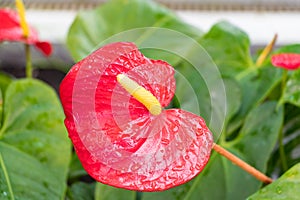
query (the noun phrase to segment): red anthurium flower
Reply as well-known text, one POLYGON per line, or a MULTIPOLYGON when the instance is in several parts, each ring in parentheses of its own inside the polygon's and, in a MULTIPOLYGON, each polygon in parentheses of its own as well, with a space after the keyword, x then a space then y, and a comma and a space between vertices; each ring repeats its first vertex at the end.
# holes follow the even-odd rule
POLYGON ((29 33, 29 37, 24 37, 24 35, 20 22, 20 18, 17 12, 13 10, 9 9, 0 9, 0 17, 1 21, 0 26, 0 42, 7 41, 14 41, 21 42, 32 45, 35 45, 44 55, 49 56, 52 52, 52 47, 50 43, 49 42, 39 41, 37 32, 31 27, 30 28, 29 33))
POLYGON ((300 54, 290 53, 280 53, 282 54, 277 54, 272 56, 271 61, 274 66, 281 67, 290 70, 294 70, 299 68, 300 66, 300 54))
POLYGON ((133 190, 144 191, 161 191, 185 183, 200 173, 208 161, 213 143, 212 135, 201 117, 180 109, 159 109, 170 103, 175 91, 174 69, 164 61, 148 59, 141 54, 133 43, 118 42, 107 45, 99 49, 75 65, 66 76, 60 87, 60 96, 66 117, 65 124, 78 156, 83 166, 90 175, 98 181, 117 187, 133 190))

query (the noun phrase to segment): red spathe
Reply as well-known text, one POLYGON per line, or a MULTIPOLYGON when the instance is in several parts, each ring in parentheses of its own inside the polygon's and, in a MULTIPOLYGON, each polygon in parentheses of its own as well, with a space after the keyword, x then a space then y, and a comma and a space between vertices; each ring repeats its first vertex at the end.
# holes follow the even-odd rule
POLYGON ((60 96, 66 117, 65 124, 78 156, 83 166, 90 175, 98 181, 113 186, 132 190, 145 191, 156 191, 165 190, 184 183, 190 180, 203 170, 209 159, 213 141, 212 135, 202 118, 189 112, 178 109, 163 110, 160 115, 154 116, 139 102, 132 97, 117 81, 116 76, 122 72, 152 93, 159 101, 164 108, 169 104, 175 93, 174 68, 164 61, 148 59, 141 54, 133 43, 119 42, 107 45, 97 50, 86 58, 74 65, 60 85, 60 96))

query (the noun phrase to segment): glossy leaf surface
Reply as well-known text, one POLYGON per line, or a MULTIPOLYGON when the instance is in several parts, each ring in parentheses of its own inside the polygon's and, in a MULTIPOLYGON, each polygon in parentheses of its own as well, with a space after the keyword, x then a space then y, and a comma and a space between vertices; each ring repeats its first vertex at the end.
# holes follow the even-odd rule
POLYGON ((288 79, 286 85, 284 89, 284 92, 281 100, 284 102, 287 102, 295 105, 299 107, 300 107, 300 70, 295 70, 297 71, 293 71, 291 75, 288 79))
POLYGON ((286 172, 277 180, 271 184, 261 189, 253 195, 248 198, 248 200, 254 200, 267 199, 278 200, 289 199, 293 200, 293 199, 297 200, 300 195, 300 189, 299 191, 300 182, 300 164, 297 164, 294 166, 286 172))
MULTIPOLYGON (((168 29, 185 34, 192 37, 199 37, 202 32, 192 26, 185 23, 181 20, 171 11, 159 5, 152 1, 136 0, 127 1, 125 0, 112 0, 94 10, 90 11, 82 12, 77 16, 70 29, 68 34, 67 43, 69 49, 74 59, 78 61, 91 53, 91 51, 96 49, 99 44, 104 42, 114 35, 119 34, 125 31, 148 27, 159 27, 168 29)), ((131 36, 131 32, 127 32, 126 37, 117 41, 129 41, 139 43, 155 33, 154 29, 150 28, 134 39, 136 41, 128 40, 131 36)))
POLYGON ((33 199, 31 200, 40 199, 60 199, 64 197, 66 186, 67 173, 70 156, 70 145, 63 122, 63 115, 60 104, 54 91, 42 82, 36 80, 24 79, 25 80, 13 81, 7 88, 5 94, 3 108, 3 122, 0 131, 0 146, 1 150, 0 161, 0 182, 1 199, 33 199))

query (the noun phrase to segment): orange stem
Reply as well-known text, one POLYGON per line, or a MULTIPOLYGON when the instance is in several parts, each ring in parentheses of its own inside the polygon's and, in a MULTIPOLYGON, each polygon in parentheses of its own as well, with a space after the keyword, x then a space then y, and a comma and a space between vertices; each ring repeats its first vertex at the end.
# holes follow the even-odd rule
POLYGON ((232 162, 247 172, 252 175, 259 180, 266 184, 268 184, 272 183, 273 180, 269 177, 264 174, 248 164, 247 163, 231 153, 222 147, 215 143, 214 142, 213 148, 214 150, 231 161, 232 162))

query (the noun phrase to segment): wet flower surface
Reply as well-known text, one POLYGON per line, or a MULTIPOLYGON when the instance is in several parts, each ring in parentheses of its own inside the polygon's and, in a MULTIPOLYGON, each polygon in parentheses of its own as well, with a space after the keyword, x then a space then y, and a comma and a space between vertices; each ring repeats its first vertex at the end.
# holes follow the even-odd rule
POLYGON ((175 92, 174 68, 164 61, 148 59, 141 54, 133 43, 120 42, 107 45, 94 52, 73 67, 62 82, 60 89, 60 95, 66 117, 65 124, 82 165, 91 176, 100 182, 117 187, 141 191, 155 191, 164 190, 185 183, 201 172, 208 161, 213 143, 212 135, 202 118, 198 116, 180 109, 172 109, 164 110, 157 116, 152 115, 145 106, 129 94, 117 81, 117 74, 124 74, 152 93, 158 100, 162 107, 166 107, 170 102, 175 92))

